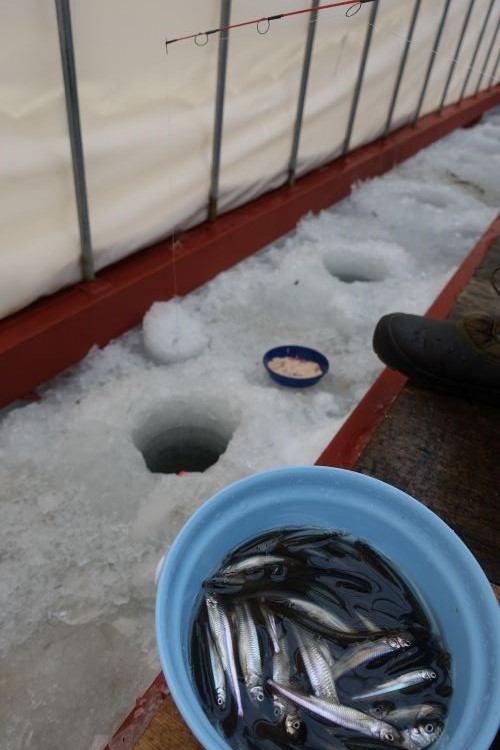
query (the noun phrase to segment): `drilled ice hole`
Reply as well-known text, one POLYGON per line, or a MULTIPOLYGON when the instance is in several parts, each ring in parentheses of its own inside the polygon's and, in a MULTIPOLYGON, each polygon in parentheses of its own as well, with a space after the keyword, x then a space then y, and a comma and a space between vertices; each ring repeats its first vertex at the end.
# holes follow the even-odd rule
POLYGON ((208 403, 204 406, 200 404, 198 410, 192 406, 167 405, 143 418, 134 433, 134 443, 142 455, 147 467, 152 473, 175 474, 194 472, 203 472, 216 463, 226 450, 231 439, 236 425, 231 415, 215 411, 208 403))

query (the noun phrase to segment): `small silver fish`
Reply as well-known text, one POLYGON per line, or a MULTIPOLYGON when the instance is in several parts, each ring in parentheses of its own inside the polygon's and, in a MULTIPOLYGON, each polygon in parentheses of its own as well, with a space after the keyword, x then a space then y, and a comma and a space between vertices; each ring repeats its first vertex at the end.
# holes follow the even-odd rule
MULTIPOLYGON (((273 692, 273 709, 275 717, 281 720, 285 716, 285 728, 287 733, 294 738, 302 726, 296 707, 279 693, 273 692)), ((279 639, 279 650, 273 654, 272 668, 273 680, 283 684, 289 684, 291 675, 291 667, 290 660, 287 648, 285 635, 282 633, 279 639)))
POLYGON ((324 560, 330 564, 332 560, 332 556, 330 552, 319 547, 313 548, 315 547, 310 548, 306 547, 301 551, 309 557, 312 556, 324 560))
POLYGON ((264 696, 261 654, 257 630, 248 603, 242 603, 236 605, 234 609, 236 623, 238 634, 238 649, 239 659, 245 683, 251 699, 255 702, 259 703, 264 701, 264 696))
POLYGON ((299 717, 298 712, 294 707, 288 709, 285 720, 285 729, 287 734, 293 737, 296 736, 301 727, 301 721, 299 717))
POLYGON ((207 624, 207 629, 206 633, 208 648, 208 654, 210 658, 210 665, 212 672, 212 679, 219 708, 224 708, 226 704, 226 681, 219 654, 215 646, 210 629, 207 624))
POLYGON ((349 626, 334 614, 313 602, 299 596, 280 597, 280 596, 269 595, 263 599, 268 599, 285 606, 292 611, 296 611, 321 625, 325 628, 346 633, 352 633, 353 631, 349 626))
POLYGON ((346 654, 337 660, 334 667, 334 675, 335 679, 348 671, 356 668, 363 664, 371 661, 387 654, 407 648, 412 645, 413 639, 406 635, 387 636, 377 640, 360 644, 349 649, 346 654))
POLYGON ((386 719, 390 723, 403 728, 413 725, 420 721, 424 721, 427 719, 438 719, 443 717, 443 709, 439 705, 426 704, 422 704, 406 708, 389 710, 386 706, 378 704, 367 711, 373 716, 386 719))
POLYGON ((396 691, 402 690, 408 687, 424 682, 429 682, 437 678, 436 673, 430 669, 419 669, 402 675, 395 679, 378 686, 367 692, 352 696, 352 700, 361 700, 396 691))
POLYGON ((211 669, 213 683, 216 694, 217 705, 221 708, 224 708, 226 703, 226 689, 224 669, 223 669, 219 654, 215 646, 210 629, 207 624, 206 633, 211 669))
POLYGON ((223 668, 227 676, 236 703, 238 716, 243 716, 243 711, 237 674, 233 643, 229 619, 224 608, 219 600, 213 593, 205 596, 210 628, 217 649, 220 657, 223 668))
POLYGON ((287 559, 281 556, 264 555, 257 555, 246 558, 236 563, 230 565, 220 571, 218 575, 219 577, 224 578, 252 572, 269 565, 280 565, 288 563, 287 559))
POLYGON ((326 646, 321 638, 312 636, 310 633, 295 626, 294 631, 297 641, 299 647, 299 651, 315 696, 324 698, 333 701, 338 701, 337 693, 331 671, 330 660, 325 657, 325 650, 326 646))
POLYGON ((401 734, 395 728, 383 721, 372 717, 356 709, 348 707, 342 704, 313 696, 308 696, 276 683, 272 680, 268 680, 268 684, 276 691, 307 711, 330 722, 359 732, 367 736, 374 737, 389 743, 400 743, 403 739, 401 734))
POLYGON ((401 746, 407 750, 420 750, 429 746, 439 737, 442 731, 442 725, 436 722, 418 722, 416 726, 402 731, 403 739, 401 746))
POLYGON ((267 533, 256 538, 239 549, 239 554, 263 554, 268 555, 277 547, 281 540, 280 533, 272 537, 268 537, 267 533))
POLYGON ((274 652, 278 653, 280 648, 278 638, 278 627, 274 613, 269 610, 262 601, 259 604, 262 615, 266 625, 267 631, 271 640, 273 647, 274 652))
POLYGON ((327 544, 333 538, 331 533, 320 530, 316 532, 305 532, 301 529, 296 529, 285 534, 284 539, 288 550, 293 553, 302 551, 305 547, 310 548, 322 547, 327 544))
POLYGON ((325 640, 317 635, 317 645, 324 659, 331 671, 333 671, 335 660, 330 651, 325 640))
POLYGON ((357 614, 358 618, 366 630, 372 633, 380 633, 382 629, 374 624, 370 619, 357 609, 357 614))

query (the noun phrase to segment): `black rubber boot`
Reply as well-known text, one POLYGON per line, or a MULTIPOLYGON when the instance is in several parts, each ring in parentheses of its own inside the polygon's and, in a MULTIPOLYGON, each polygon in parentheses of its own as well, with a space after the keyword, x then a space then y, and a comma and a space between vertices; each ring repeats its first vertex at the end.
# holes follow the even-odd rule
POLYGON ((441 321, 404 313, 394 313, 382 317, 375 329, 373 339, 373 348, 381 360, 389 367, 406 375, 417 384, 454 395, 468 397, 500 405, 500 320, 484 314, 470 315, 459 322, 441 321))

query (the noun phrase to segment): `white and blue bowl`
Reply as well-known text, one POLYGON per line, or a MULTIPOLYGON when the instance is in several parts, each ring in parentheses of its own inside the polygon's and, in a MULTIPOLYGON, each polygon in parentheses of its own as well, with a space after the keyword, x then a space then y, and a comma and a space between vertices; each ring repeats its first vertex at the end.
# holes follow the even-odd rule
POLYGON ((355 472, 324 467, 311 466, 278 469, 247 477, 218 492, 193 515, 178 535, 159 574, 156 605, 156 633, 162 667, 173 698, 190 729, 206 750, 230 750, 230 746, 211 723, 201 707, 189 662, 191 625, 199 604, 203 580, 217 569, 225 556, 243 542, 266 531, 287 527, 320 527, 348 532, 364 539, 390 559, 426 604, 428 613, 444 637, 447 649, 451 652, 453 691, 443 734, 432 746, 433 750, 488 750, 500 721, 500 619, 498 606, 488 581, 476 560, 454 532, 432 512, 416 500, 388 484, 355 472))

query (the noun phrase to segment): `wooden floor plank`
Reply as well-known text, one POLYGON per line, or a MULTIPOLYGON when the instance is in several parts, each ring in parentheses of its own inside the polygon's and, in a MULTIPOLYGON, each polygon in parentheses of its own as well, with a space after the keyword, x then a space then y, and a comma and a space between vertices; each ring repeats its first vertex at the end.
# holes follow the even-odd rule
POLYGON ((204 750, 193 736, 187 727, 170 695, 169 694, 164 704, 156 714, 146 731, 135 745, 135 750, 204 750))
MULTIPOLYGON (((500 407, 431 392, 408 383, 394 403, 359 459, 356 469, 400 488, 427 505, 452 527, 476 556, 492 583, 500 584, 500 562, 498 548, 500 525, 498 510, 500 506, 500 407)), ((500 299, 493 290, 490 281, 491 270, 500 264, 500 238, 496 239, 485 259, 458 300, 450 318, 457 319, 477 310, 500 314, 500 299)))

